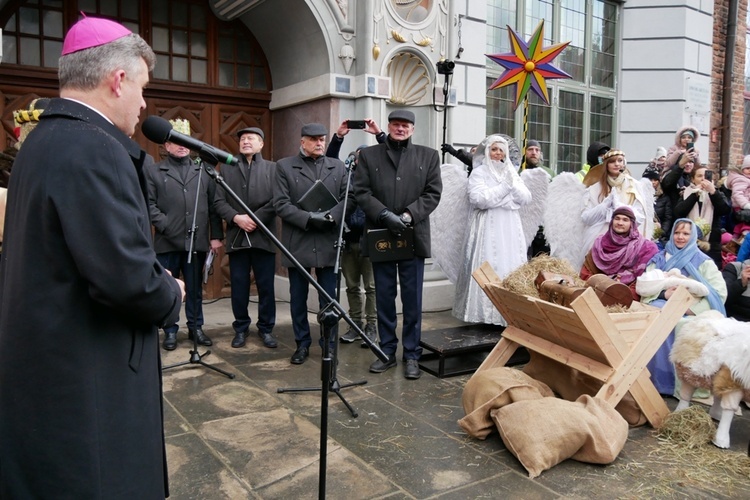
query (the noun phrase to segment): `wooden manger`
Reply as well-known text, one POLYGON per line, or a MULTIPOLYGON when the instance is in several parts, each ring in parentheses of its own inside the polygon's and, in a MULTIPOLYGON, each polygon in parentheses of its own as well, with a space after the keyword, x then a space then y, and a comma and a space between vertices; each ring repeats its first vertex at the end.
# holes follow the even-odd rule
POLYGON ((629 313, 608 313, 592 289, 588 289, 571 303, 571 307, 565 307, 536 298, 515 293, 502 287, 499 278, 486 261, 482 266, 474 271, 473 276, 508 323, 500 340, 475 373, 493 367, 504 366, 520 345, 526 348, 591 376, 604 383, 595 397, 607 400, 614 408, 629 391, 652 427, 659 427, 669 411, 664 401, 650 380, 646 366, 695 299, 682 287, 678 288, 662 309, 634 303, 629 313))

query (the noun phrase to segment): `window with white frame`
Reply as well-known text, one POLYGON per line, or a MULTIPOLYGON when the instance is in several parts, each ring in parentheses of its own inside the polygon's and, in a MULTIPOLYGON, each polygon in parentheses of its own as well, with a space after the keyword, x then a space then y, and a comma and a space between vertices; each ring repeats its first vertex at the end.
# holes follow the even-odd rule
MULTIPOLYGON (((527 138, 539 141, 545 154, 546 164, 558 172, 579 170, 585 161, 585 152, 591 142, 600 141, 613 145, 616 103, 617 34, 618 6, 613 0, 488 0, 487 17, 487 54, 510 53, 507 25, 511 26, 525 41, 530 38, 540 21, 544 20, 544 47, 568 41, 569 45, 552 63, 571 75, 572 79, 547 80, 551 103, 548 107, 534 92, 529 92, 527 138)), ((487 92, 486 133, 504 133, 517 138, 520 146, 523 138, 524 119, 522 102, 514 112, 515 89, 511 86, 487 92)), ((502 74, 503 68, 488 59, 487 70, 487 88, 502 74)))

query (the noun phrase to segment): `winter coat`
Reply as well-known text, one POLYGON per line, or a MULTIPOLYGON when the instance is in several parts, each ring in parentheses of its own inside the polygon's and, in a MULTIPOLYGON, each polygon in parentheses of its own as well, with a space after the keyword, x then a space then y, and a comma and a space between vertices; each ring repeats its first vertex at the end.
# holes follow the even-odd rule
MULTIPOLYGON (((694 135, 693 142, 697 144, 700 134, 696 128, 691 126, 684 126, 678 130, 675 136, 675 144, 671 145, 668 150, 665 165, 665 169, 677 164, 681 155, 685 151, 680 142, 681 136, 687 131, 691 131, 694 135)), ((696 155, 696 161, 699 162, 699 152, 696 147, 695 151, 696 155)))
POLYGON ((731 192, 731 196, 732 206, 738 209, 750 209, 750 178, 747 177, 740 172, 729 171, 725 185, 731 192))
POLYGON ((0 276, 0 498, 163 499, 168 493, 163 427, 161 371, 157 326, 176 323, 181 305, 181 293, 177 283, 159 264, 152 246, 151 229, 141 168, 146 152, 95 110, 71 100, 53 98, 16 158, 11 179, 0 276))
MULTIPOLYGON (((282 243, 305 268, 331 267, 335 264, 339 226, 343 221, 347 209, 346 190, 346 168, 340 160, 323 156, 314 159, 300 154, 277 161, 276 177, 274 187, 274 204, 277 214, 282 220, 282 243), (328 230, 320 230, 309 226, 310 213, 297 206, 298 201, 313 185, 318 178, 314 173, 320 165, 321 171, 320 180, 340 202, 329 211, 335 223, 328 230)), ((289 268, 294 264, 283 254, 282 265, 289 268)))
MULTIPOLYGON (((239 164, 235 166, 225 165, 221 166, 221 173, 227 185, 242 201, 271 233, 275 237, 277 236, 276 221, 276 211, 273 204, 273 188, 276 177, 276 163, 263 159, 261 153, 256 153, 253 157, 251 166, 244 155, 240 155, 239 164), (249 167, 249 180, 245 173, 249 167)), ((225 248, 228 253, 245 248, 253 248, 275 253, 277 247, 265 233, 259 228, 247 233, 234 224, 233 220, 236 215, 246 213, 245 209, 236 200, 219 187, 216 193, 216 200, 215 207, 218 214, 227 224, 225 248), (248 240, 251 246, 247 244, 248 240)))
POLYGON ((442 187, 439 153, 434 149, 413 144, 409 138, 400 150, 400 161, 398 146, 388 139, 383 143, 360 150, 358 165, 355 175, 354 190, 357 203, 367 215, 366 229, 384 228, 378 220, 384 208, 398 215, 407 210, 411 214, 414 231, 414 243, 415 255, 419 257, 430 257, 430 227, 429 216, 439 203, 442 187))
POLYGON ((221 220, 213 209, 216 186, 215 182, 188 156, 180 159, 169 156, 162 161, 145 167, 145 171, 148 193, 149 214, 155 229, 154 236, 154 248, 157 253, 161 253, 190 250, 191 238, 190 230, 193 224, 196 196, 200 183, 200 193, 195 224, 197 228, 193 247, 195 251, 206 252, 210 249, 209 239, 223 239, 223 231, 221 220), (189 165, 187 175, 183 180, 182 168, 189 165))

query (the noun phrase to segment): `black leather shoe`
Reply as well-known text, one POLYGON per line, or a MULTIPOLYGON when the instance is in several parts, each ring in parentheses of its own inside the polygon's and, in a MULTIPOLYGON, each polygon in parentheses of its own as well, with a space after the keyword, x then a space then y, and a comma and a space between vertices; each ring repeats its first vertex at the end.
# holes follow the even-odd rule
POLYGON ((276 348, 278 345, 277 339, 275 337, 272 333, 263 333, 258 330, 258 336, 262 341, 265 347, 272 348, 276 348))
POLYGON ((309 349, 306 347, 298 347, 295 351, 290 360, 292 364, 301 364, 305 362, 309 355, 309 349))
POLYGON ((410 359, 406 361, 404 367, 404 375, 406 379, 419 379, 421 376, 421 371, 418 364, 418 360, 410 359))
POLYGON ((378 359, 369 366, 369 371, 373 373, 382 373, 393 367, 397 366, 397 362, 395 356, 396 355, 391 355, 385 363, 378 359))
POLYGON ((248 333, 246 329, 245 331, 241 332, 236 332, 234 338, 232 339, 231 346, 233 348, 239 348, 245 346, 247 333, 248 333))
POLYGON ((162 345, 165 350, 171 351, 176 348, 177 342, 176 335, 177 337, 177 332, 173 332, 171 333, 165 332, 165 337, 162 345))
POLYGON ((193 330, 194 329, 189 329, 188 333, 188 337, 192 342, 194 334, 197 338, 197 343, 204 346, 211 346, 213 343, 211 339, 207 336, 199 326, 197 329, 193 330))

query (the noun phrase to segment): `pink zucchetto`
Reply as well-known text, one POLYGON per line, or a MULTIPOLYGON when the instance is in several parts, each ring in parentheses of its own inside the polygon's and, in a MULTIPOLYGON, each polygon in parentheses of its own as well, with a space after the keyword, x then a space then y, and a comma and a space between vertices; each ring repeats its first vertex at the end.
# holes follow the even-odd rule
POLYGON ((130 30, 120 24, 110 20, 100 18, 86 17, 73 25, 65 36, 62 52, 62 56, 82 50, 106 44, 123 37, 132 34, 130 30))

